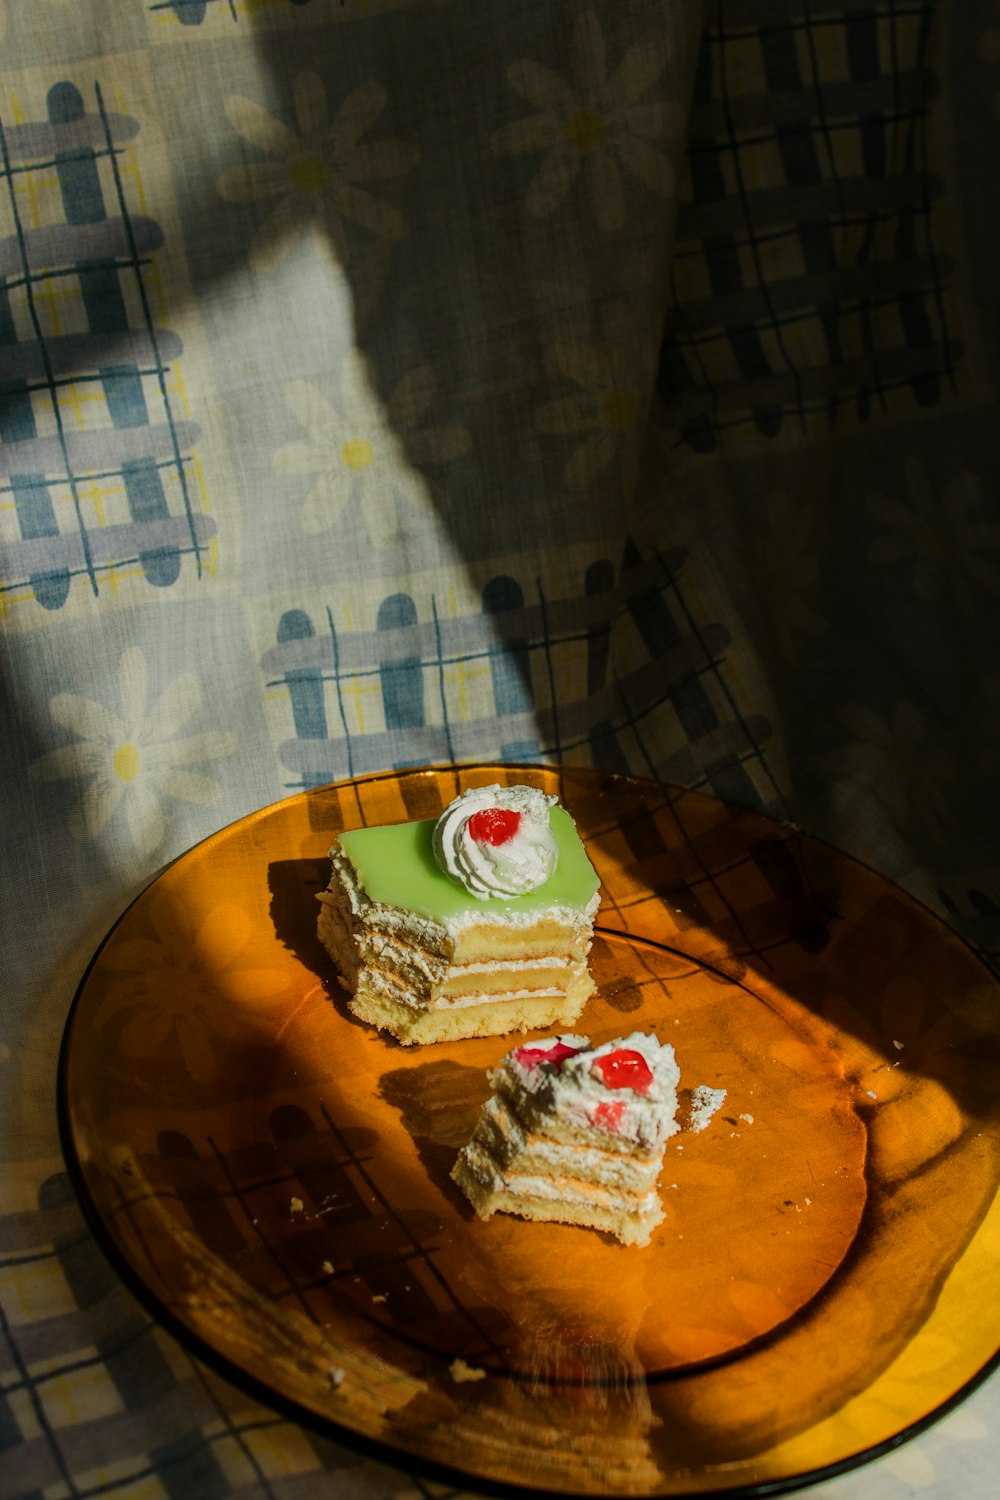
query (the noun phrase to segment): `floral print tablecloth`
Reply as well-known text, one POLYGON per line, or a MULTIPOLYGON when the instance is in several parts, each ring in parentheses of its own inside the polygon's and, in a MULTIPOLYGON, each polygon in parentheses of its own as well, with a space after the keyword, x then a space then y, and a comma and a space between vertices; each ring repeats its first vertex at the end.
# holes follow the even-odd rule
MULTIPOLYGON (((94 946, 126 903, 166 862, 214 829, 297 789, 392 766, 481 759, 568 762, 662 777, 800 823, 917 893, 994 962, 1000 957, 1000 678, 994 645, 1000 582, 997 242, 1000 14, 990 0, 883 0, 849 9, 819 0, 559 0, 492 5, 426 0, 0 0, 0 613, 4 632, 5 964, 0 1036, 0 1497, 67 1496, 409 1494, 422 1483, 308 1434, 205 1373, 136 1307, 86 1232, 60 1160, 54 1101, 56 1051, 71 997, 94 946)), ((824 1489, 830 1496, 987 1495, 999 1460, 995 1381, 921 1440, 824 1489)), ((208 1038, 191 1036, 188 1065, 205 1068, 208 1038)))

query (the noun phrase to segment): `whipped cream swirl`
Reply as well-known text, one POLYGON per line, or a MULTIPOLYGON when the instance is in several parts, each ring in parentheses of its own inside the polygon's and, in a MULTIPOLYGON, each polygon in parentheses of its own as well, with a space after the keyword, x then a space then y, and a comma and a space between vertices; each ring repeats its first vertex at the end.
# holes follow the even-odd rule
POLYGON ((503 787, 496 784, 463 792, 442 812, 433 832, 433 851, 441 869, 479 900, 525 894, 544 884, 552 874, 558 858, 558 848, 549 824, 549 809, 558 799, 526 785, 503 787))

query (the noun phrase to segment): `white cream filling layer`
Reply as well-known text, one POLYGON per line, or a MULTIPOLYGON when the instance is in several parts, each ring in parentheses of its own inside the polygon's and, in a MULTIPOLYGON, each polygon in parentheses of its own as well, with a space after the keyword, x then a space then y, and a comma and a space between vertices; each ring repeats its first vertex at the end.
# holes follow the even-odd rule
POLYGON ((655 1190, 636 1195, 559 1174, 548 1175, 518 1171, 501 1172, 489 1155, 473 1141, 464 1150, 464 1165, 488 1192, 504 1191, 529 1200, 560 1201, 582 1207, 599 1207, 614 1213, 633 1214, 647 1214, 660 1211, 659 1199, 655 1190))
POLYGON ((562 985, 528 989, 511 989, 490 993, 477 992, 456 996, 442 996, 428 1003, 397 977, 381 969, 368 967, 363 971, 365 989, 395 1001, 416 1012, 435 1012, 519 1001, 526 1002, 565 998, 566 988, 562 985))
POLYGON ((494 1159, 497 1170, 502 1172, 508 1163, 522 1156, 528 1164, 542 1166, 545 1171, 573 1177, 586 1177, 606 1187, 619 1187, 631 1193, 645 1192, 654 1187, 662 1164, 662 1151, 647 1157, 635 1157, 625 1153, 602 1150, 598 1146, 555 1141, 551 1136, 528 1136, 502 1100, 494 1096, 485 1103, 475 1135, 476 1144, 494 1159))

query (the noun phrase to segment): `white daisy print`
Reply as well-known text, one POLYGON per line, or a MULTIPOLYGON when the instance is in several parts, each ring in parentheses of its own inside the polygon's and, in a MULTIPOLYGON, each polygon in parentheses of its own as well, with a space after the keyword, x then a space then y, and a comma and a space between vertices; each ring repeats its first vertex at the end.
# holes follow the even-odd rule
POLYGON ((570 61, 570 83, 537 61, 526 59, 512 63, 506 76, 513 89, 539 112, 510 123, 494 133, 490 146, 496 155, 543 154, 543 159, 526 195, 526 207, 533 216, 543 218, 559 207, 579 177, 585 179, 598 224, 604 233, 619 230, 625 222, 625 193, 621 169, 664 200, 672 193, 675 181, 674 167, 659 146, 665 137, 679 136, 683 114, 680 106, 651 94, 665 70, 667 60, 663 40, 649 36, 633 43, 615 70, 609 71, 603 32, 594 11, 580 15, 574 27, 570 61))
POLYGON ((536 414, 536 427, 543 433, 581 439, 565 465, 565 482, 572 488, 586 487, 601 475, 618 455, 626 493, 631 487, 637 466, 640 438, 647 418, 658 349, 656 337, 641 334, 622 304, 614 303, 602 309, 599 326, 589 338, 568 335, 555 342, 550 359, 555 373, 577 386, 576 392, 540 407, 536 414))
POLYGON ((955 477, 941 495, 934 489, 922 464, 912 457, 904 464, 908 497, 902 500, 875 494, 868 499, 869 510, 889 530, 870 543, 867 556, 876 564, 905 563, 909 568, 913 590, 919 599, 930 603, 947 594, 962 613, 971 617, 975 606, 969 585, 978 584, 1000 591, 1000 568, 992 554, 1000 547, 1000 524, 982 519, 979 477, 966 472, 955 477))
POLYGON ((181 733, 204 701, 200 678, 190 673, 174 679, 154 703, 150 704, 146 658, 139 648, 130 648, 120 656, 118 674, 120 711, 72 692, 53 696, 49 706, 54 723, 78 736, 75 742, 44 754, 31 765, 31 775, 39 781, 76 780, 85 783, 79 803, 70 814, 69 827, 73 836, 88 843, 98 839, 121 809, 134 850, 148 856, 159 848, 166 836, 163 797, 175 798, 193 805, 209 806, 218 801, 222 789, 216 780, 192 767, 233 754, 236 744, 234 735, 217 730, 184 737, 181 733))
POLYGON ((361 513, 370 545, 383 548, 397 541, 400 533, 400 500, 425 504, 427 487, 412 465, 435 465, 452 461, 468 451, 471 441, 468 431, 460 426, 426 427, 421 424, 433 403, 435 391, 434 373, 426 365, 408 374, 392 392, 383 409, 374 395, 366 360, 358 349, 351 349, 342 368, 339 403, 332 405, 307 381, 292 381, 285 389, 287 404, 308 437, 280 448, 273 458, 276 473, 316 476, 303 505, 302 526, 309 535, 329 531, 348 507, 361 513))
POLYGON ((344 223, 348 219, 379 238, 393 243, 405 237, 406 224, 399 209, 359 184, 398 178, 410 171, 420 156, 416 146, 397 139, 364 140, 384 111, 387 96, 382 86, 371 80, 350 93, 330 122, 324 85, 317 75, 307 71, 297 77, 294 88, 295 131, 250 98, 235 95, 226 100, 225 111, 231 125, 247 144, 263 154, 266 160, 246 161, 223 170, 216 182, 221 197, 229 202, 274 204, 254 235, 249 259, 255 267, 267 270, 281 263, 296 235, 313 227, 325 231, 342 267, 348 263, 348 246, 344 223))

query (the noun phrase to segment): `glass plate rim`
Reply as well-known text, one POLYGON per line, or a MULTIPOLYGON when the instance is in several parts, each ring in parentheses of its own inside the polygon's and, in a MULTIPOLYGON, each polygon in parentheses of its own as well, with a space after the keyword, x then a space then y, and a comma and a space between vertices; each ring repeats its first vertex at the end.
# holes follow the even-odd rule
MULTIPOLYGON (((187 1352, 234 1386, 308 1430, 393 1467, 406 1475, 468 1487, 499 1500, 513 1492, 540 1500, 595 1500, 595 1492, 547 1487, 510 1479, 500 1480, 404 1450, 342 1424, 281 1393, 225 1355, 162 1304, 111 1237, 87 1186, 71 1123, 68 1078, 74 1025, 92 969, 128 914, 174 865, 237 828, 267 817, 286 804, 384 780, 443 773, 516 772, 587 775, 616 785, 651 788, 706 800, 737 814, 789 830, 809 843, 823 847, 875 878, 920 912, 949 941, 964 949, 995 985, 1000 977, 968 940, 927 903, 848 850, 790 823, 703 790, 645 777, 548 762, 478 762, 436 763, 368 773, 299 790, 245 814, 200 838, 162 865, 125 904, 99 941, 80 976, 68 1008, 60 1040, 56 1074, 57 1130, 67 1175, 86 1224, 105 1259, 146 1312, 187 1352)), ((791 1493, 854 1471, 905 1445, 946 1418, 1000 1370, 1000 1347, 951 1396, 886 1438, 841 1458, 787 1475, 719 1487, 621 1492, 633 1500, 745 1500, 791 1493)))

